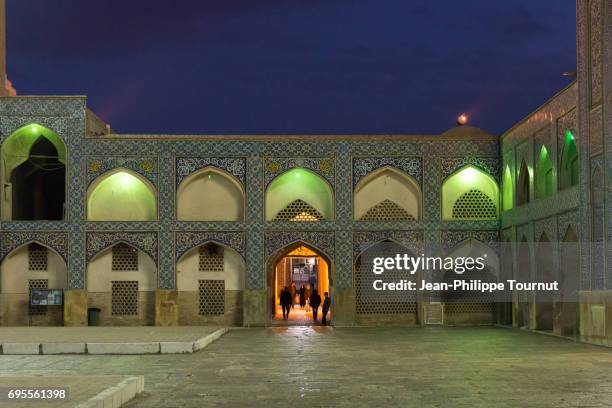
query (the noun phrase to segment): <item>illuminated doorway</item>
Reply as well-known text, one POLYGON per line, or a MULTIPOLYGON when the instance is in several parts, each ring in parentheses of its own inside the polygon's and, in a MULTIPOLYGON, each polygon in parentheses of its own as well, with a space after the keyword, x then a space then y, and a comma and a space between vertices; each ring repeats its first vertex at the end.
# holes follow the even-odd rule
MULTIPOLYGON (((269 280, 269 298, 272 324, 288 324, 311 325, 321 323, 322 316, 322 304, 325 292, 330 293, 329 270, 329 262, 318 252, 303 245, 294 245, 277 257, 272 259, 269 280), (280 301, 280 295, 283 288, 287 288, 291 292, 292 304, 288 319, 284 321, 280 301), (314 322, 312 309, 310 305, 310 298, 315 289, 321 298, 321 305, 318 309, 318 320, 314 322)), ((331 309, 327 316, 327 321, 331 320, 331 309)))

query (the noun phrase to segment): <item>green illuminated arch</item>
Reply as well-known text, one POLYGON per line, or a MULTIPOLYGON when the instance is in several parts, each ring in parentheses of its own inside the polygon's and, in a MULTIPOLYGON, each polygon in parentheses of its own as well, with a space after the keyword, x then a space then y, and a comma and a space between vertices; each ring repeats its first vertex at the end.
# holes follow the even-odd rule
POLYGON ((87 219, 91 221, 153 221, 157 219, 157 203, 155 189, 150 182, 136 173, 126 169, 116 169, 98 177, 88 189, 87 202, 87 219))
POLYGON ((513 208, 513 187, 512 174, 509 166, 507 165, 504 171, 502 183, 503 207, 504 210, 509 210, 513 208))
POLYGON ((575 138, 571 131, 567 130, 560 162, 559 177, 559 186, 561 190, 578 184, 580 171, 579 166, 579 161, 577 148, 575 138))
POLYGON ((539 198, 551 196, 553 192, 553 169, 546 146, 542 146, 538 159, 536 170, 536 196, 539 198))
POLYGON ((331 186, 323 178, 311 171, 303 168, 294 168, 278 176, 271 182, 266 190, 265 197, 265 212, 266 220, 270 221, 275 219, 276 215, 292 204, 300 200, 313 208, 321 215, 323 220, 329 220, 333 219, 333 192, 331 186))
POLYGON ((497 183, 494 178, 485 172, 473 166, 469 165, 459 170, 445 180, 442 186, 442 218, 446 220, 469 219, 493 219, 497 218, 499 206, 499 188, 497 183), (457 211, 457 205, 464 206, 463 211, 457 211))
POLYGON ((33 123, 20 128, 8 137, 2 144, 2 157, 4 164, 4 178, 6 181, 10 180, 11 173, 17 167, 24 162, 28 160, 31 148, 39 138, 45 138, 54 145, 58 154, 58 161, 64 164, 66 163, 66 145, 56 133, 49 129, 40 125, 33 123))

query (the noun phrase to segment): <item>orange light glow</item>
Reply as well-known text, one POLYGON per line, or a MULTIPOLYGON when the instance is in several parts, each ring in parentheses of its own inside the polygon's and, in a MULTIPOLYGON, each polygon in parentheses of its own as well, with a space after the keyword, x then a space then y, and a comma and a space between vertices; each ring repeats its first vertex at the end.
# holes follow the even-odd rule
POLYGON ((464 113, 457 118, 457 124, 460 126, 466 125, 468 121, 468 116, 464 113))

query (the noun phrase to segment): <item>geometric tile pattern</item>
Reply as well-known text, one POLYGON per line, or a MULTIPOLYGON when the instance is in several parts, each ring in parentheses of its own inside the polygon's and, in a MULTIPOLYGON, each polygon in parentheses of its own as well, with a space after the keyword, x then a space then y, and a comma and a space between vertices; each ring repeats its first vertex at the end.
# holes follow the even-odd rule
POLYGON ((223 315, 225 312, 225 280, 199 280, 199 315, 223 315))
POLYGON ((138 316, 138 295, 139 281, 111 281, 111 314, 115 316, 138 316))
POLYGON ((28 244, 28 271, 46 271, 48 267, 48 252, 47 247, 34 243, 28 244))
POLYGON ((369 209, 360 219, 363 221, 383 221, 406 220, 414 220, 415 218, 403 208, 391 200, 386 199, 369 209))
POLYGON ((218 168, 219 169, 224 170, 238 179, 244 187, 245 184, 246 162, 244 158, 229 158, 207 157, 180 157, 176 159, 176 188, 187 177, 191 174, 208 167, 218 168))
POLYGON ((300 199, 296 199, 290 203, 283 209, 276 214, 273 221, 298 221, 296 222, 304 221, 309 222, 322 220, 323 216, 313 207, 311 205, 300 199))
POLYGON ((224 248, 220 246, 211 244, 200 246, 198 251, 199 255, 199 266, 198 271, 206 271, 210 272, 215 271, 224 271, 224 248))
POLYGON ((395 168, 409 175, 417 181, 420 186, 423 180, 423 162, 421 157, 366 157, 353 158, 352 174, 353 176, 353 187, 356 187, 360 180, 367 175, 383 167, 390 167, 395 168))
POLYGON ((112 257, 111 268, 112 271, 138 271, 138 250, 135 248, 122 242, 120 242, 112 247, 111 253, 112 257))
POLYGON ((453 205, 452 212, 452 219, 497 219, 497 210, 493 200, 480 190, 476 189, 471 189, 458 198, 453 205))

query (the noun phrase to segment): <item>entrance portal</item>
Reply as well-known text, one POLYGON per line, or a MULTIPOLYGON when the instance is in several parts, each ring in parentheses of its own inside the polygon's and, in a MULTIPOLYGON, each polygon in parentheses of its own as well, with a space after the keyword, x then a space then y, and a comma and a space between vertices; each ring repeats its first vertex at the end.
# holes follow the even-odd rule
MULTIPOLYGON (((298 245, 276 259, 272 267, 270 283, 270 289, 271 317, 274 324, 282 323, 311 325, 316 323, 313 318, 313 312, 310 301, 315 289, 323 301, 325 292, 330 292, 329 275, 329 264, 319 253, 303 245, 298 245), (281 291, 286 287, 291 293, 292 304, 288 319, 284 321, 280 299, 281 291)), ((318 309, 318 317, 317 322, 321 323, 322 305, 318 309)), ((327 316, 327 321, 331 319, 331 311, 327 316)))

